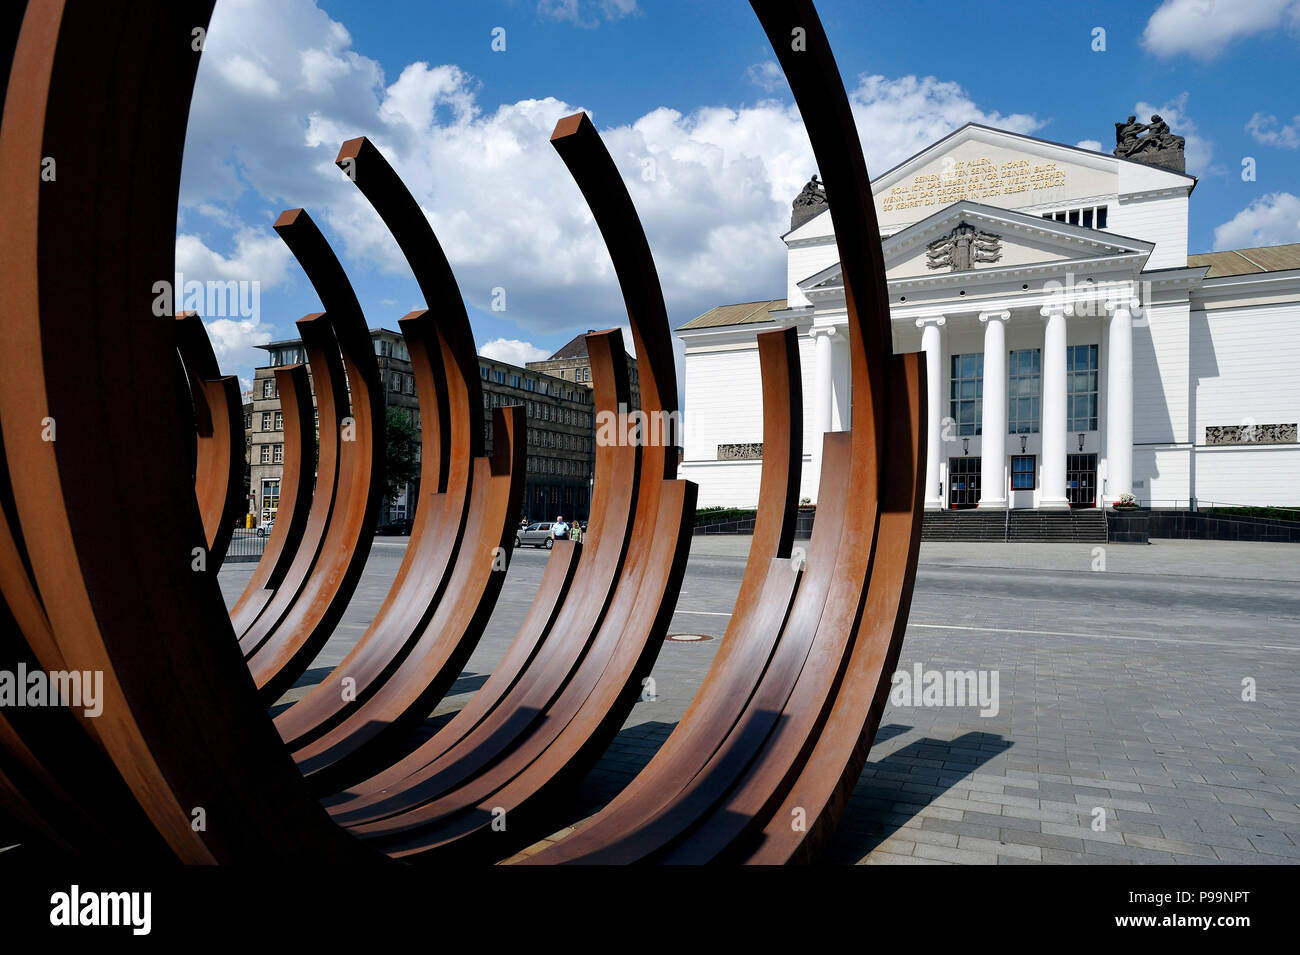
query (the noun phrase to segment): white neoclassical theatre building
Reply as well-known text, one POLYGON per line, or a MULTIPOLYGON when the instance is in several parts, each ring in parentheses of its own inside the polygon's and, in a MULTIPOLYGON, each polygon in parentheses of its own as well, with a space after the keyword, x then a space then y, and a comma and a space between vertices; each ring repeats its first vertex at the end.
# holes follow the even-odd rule
MULTIPOLYGON (((1188 255, 1188 205, 1197 181, 1182 172, 1181 148, 1122 158, 969 124, 874 180, 875 205, 881 229, 896 352, 924 351, 928 376, 927 508, 1056 508, 1109 506, 1124 492, 1153 507, 1187 508, 1191 502, 1291 506, 1300 504, 1300 245, 1188 255)), ((816 501, 822 433, 849 427, 849 366, 844 292, 827 199, 814 179, 796 201, 787 246, 786 298, 717 307, 677 329, 686 346, 686 436, 683 476, 699 483, 699 505, 752 506, 758 499, 762 437, 761 392, 755 333, 788 325, 798 329, 803 387, 805 444, 801 494, 816 501)))

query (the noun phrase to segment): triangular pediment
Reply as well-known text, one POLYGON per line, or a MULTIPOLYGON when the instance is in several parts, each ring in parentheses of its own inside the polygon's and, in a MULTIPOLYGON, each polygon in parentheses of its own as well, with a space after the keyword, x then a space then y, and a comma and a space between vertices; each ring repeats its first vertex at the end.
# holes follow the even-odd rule
MULTIPOLYGON (((1023 267, 1040 267, 1045 264, 1100 263, 1128 264, 1138 271, 1154 247, 1152 243, 1107 232, 962 200, 882 241, 887 279, 936 278, 955 272, 1008 271, 1023 267)), ((835 288, 842 282, 838 263, 797 283, 804 290, 835 288)))
POLYGON ((1193 176, 1102 153, 969 123, 874 179, 872 189, 882 234, 890 235, 958 201, 971 201, 1006 209, 1035 211, 1164 190, 1188 191, 1196 184, 1193 176))
MULTIPOLYGON (((969 123, 872 180, 872 188, 881 235, 891 236, 957 202, 968 201, 1013 211, 1035 212, 1084 206, 1114 204, 1120 197, 1167 191, 1190 193, 1196 181, 1192 176, 1103 153, 969 123)), ((833 235, 832 220, 825 210, 781 237, 791 246, 825 244, 833 235)))

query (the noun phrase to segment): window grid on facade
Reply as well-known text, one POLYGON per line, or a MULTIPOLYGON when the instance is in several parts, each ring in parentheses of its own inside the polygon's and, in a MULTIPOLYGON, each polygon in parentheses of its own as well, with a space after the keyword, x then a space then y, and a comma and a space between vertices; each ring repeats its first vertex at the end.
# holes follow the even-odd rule
POLYGON ((274 414, 274 430, 278 432, 283 430, 283 415, 281 411, 276 411, 274 414))
POLYGON ((1032 490, 1035 486, 1035 455, 1016 455, 1012 457, 1011 480, 1011 490, 1032 490))
POLYGON ((1041 351, 1037 349, 1011 350, 1009 360, 1008 416, 1008 431, 1014 434, 1037 433, 1040 429, 1041 363, 1041 351))
POLYGON ((262 444, 260 452, 260 463, 267 464, 271 463, 271 446, 268 444, 262 444))
POLYGON ((1098 346, 1094 344, 1067 346, 1068 430, 1072 432, 1095 431, 1098 427, 1098 346))
POLYGON ((272 413, 268 411, 262 413, 262 424, 261 429, 263 432, 272 430, 272 413))
POLYGON ((959 435, 980 435, 982 431, 982 392, 983 354, 951 355, 950 402, 950 413, 959 435))
POLYGON ((275 444, 273 447, 273 463, 279 464, 283 462, 283 444, 275 444))

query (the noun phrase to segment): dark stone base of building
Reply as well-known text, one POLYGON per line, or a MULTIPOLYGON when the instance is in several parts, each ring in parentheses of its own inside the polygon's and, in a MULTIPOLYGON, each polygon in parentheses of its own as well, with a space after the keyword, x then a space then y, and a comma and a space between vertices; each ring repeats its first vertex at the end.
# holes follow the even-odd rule
POLYGON ((1290 521, 1241 515, 1218 514, 1204 511, 1152 510, 1149 514, 1149 534, 1150 538, 1277 542, 1300 543, 1300 521, 1290 521))
POLYGON ((1108 542, 1119 543, 1148 544, 1150 535, 1150 512, 1142 510, 1134 511, 1111 511, 1106 514, 1107 536, 1108 542))
MULTIPOLYGON (((1150 539, 1226 540, 1300 543, 1300 522, 1211 512, 1142 509, 1131 511, 1085 509, 1068 511, 1015 510, 1007 511, 926 511, 923 518, 922 540, 972 542, 1049 542, 1148 543, 1150 539)), ((694 535, 750 535, 754 529, 754 517, 694 527, 694 535)), ((800 509, 794 537, 804 539, 810 538, 816 510, 800 509)))

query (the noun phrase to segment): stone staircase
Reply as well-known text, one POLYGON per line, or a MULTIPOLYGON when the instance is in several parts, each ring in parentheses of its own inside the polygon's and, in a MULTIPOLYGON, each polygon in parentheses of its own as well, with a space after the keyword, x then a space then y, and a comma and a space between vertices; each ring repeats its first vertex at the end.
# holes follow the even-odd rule
POLYGON ((1005 540, 1006 514, 1002 511, 956 510, 932 511, 926 510, 923 516, 922 541, 981 541, 1000 542, 1005 540))
POLYGON ((1057 511, 1011 510, 1008 526, 1008 540, 1012 542, 1092 542, 1105 543, 1107 539, 1107 527, 1105 511, 1097 508, 1057 511))
POLYGON ((1009 512, 969 510, 926 511, 923 518, 922 541, 999 542, 1107 542, 1107 528, 1105 512, 1100 509, 1086 509, 1074 511, 1013 510, 1009 512))

